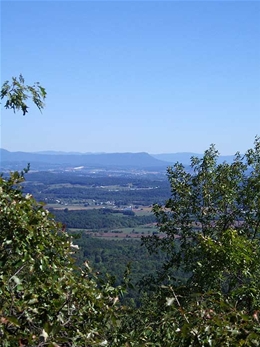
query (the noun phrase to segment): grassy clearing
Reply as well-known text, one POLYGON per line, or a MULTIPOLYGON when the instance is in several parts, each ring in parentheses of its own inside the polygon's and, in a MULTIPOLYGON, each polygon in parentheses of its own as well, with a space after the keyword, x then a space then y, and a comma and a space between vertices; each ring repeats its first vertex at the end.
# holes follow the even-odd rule
POLYGON ((70 231, 74 233, 79 233, 83 232, 90 235, 91 237, 95 237, 108 239, 121 238, 119 239, 126 238, 141 238, 141 236, 146 235, 151 235, 155 232, 158 232, 158 229, 156 225, 143 225, 133 228, 122 228, 107 230, 101 230, 97 231, 97 230, 82 229, 70 228, 70 231))
POLYGON ((149 226, 145 225, 141 225, 143 226, 138 226, 134 228, 124 228, 114 229, 110 231, 111 233, 115 232, 119 233, 119 232, 123 234, 135 234, 133 233, 140 234, 147 234, 152 233, 156 231, 157 231, 157 227, 154 225, 149 226))
POLYGON ((133 209, 133 212, 138 216, 142 216, 151 215, 152 213, 152 208, 147 206, 148 207, 144 207, 140 209, 133 209))
MULTIPOLYGON (((84 206, 84 204, 75 204, 71 203, 66 205, 62 204, 54 203, 50 203, 46 205, 46 208, 52 208, 60 210, 64 210, 66 208, 69 210, 85 210, 100 209, 105 208, 110 209, 114 209, 114 206, 112 205, 94 205, 84 206)), ((139 209, 133 209, 133 212, 138 216, 144 216, 152 214, 152 208, 148 206, 145 206, 139 209)), ((120 208, 117 207, 115 208, 120 210, 120 208)))

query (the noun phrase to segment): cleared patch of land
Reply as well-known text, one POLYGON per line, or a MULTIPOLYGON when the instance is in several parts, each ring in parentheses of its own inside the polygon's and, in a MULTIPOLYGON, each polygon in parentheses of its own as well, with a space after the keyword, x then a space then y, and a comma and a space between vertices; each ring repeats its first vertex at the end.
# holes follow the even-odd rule
POLYGON ((158 233, 158 229, 155 222, 151 224, 143 225, 133 228, 122 228, 107 230, 94 231, 87 229, 78 229, 72 228, 69 230, 76 233, 80 233, 82 232, 90 237, 93 237, 109 239, 120 238, 139 239, 143 236, 146 236, 151 235, 155 233, 158 233))

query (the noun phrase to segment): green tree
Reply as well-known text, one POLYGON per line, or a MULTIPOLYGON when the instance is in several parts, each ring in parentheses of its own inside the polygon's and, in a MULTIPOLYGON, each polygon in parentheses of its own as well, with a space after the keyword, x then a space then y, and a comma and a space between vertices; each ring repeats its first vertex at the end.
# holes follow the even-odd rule
POLYGON ((151 253, 159 250, 165 253, 167 258, 155 281, 157 289, 144 303, 139 314, 129 324, 138 335, 136 339, 146 341, 147 347, 152 340, 155 346, 258 346, 260 341, 260 330, 258 313, 260 308, 260 249, 259 245, 260 227, 260 139, 256 138, 254 148, 247 151, 244 157, 237 153, 232 164, 222 163, 218 164, 218 153, 213 145, 206 151, 202 160, 193 156, 189 170, 179 163, 168 169, 168 176, 171 187, 171 196, 163 206, 155 205, 153 209, 158 221, 158 226, 163 237, 155 235, 142 239, 145 245, 151 253), (176 276, 180 270, 186 275, 181 279, 176 276), (138 316, 143 317, 143 324, 138 320, 138 316))
POLYGON ((202 159, 192 157, 190 169, 178 163, 168 170, 168 176, 171 187, 171 196, 163 206, 155 205, 153 209, 158 221, 158 226, 161 234, 143 238, 143 243, 151 253, 160 251, 166 253, 166 260, 161 270, 146 293, 139 309, 130 311, 121 321, 121 342, 133 346, 173 347, 182 346, 233 346, 259 346, 260 340, 259 312, 260 306, 260 249, 259 245, 260 219, 260 140, 256 137, 255 146, 243 156, 237 153, 232 164, 223 163, 218 164, 218 153, 213 145, 206 151, 202 159), (185 275, 180 278, 181 271, 185 275))
POLYGON ((28 346, 56 346, 64 341, 69 346, 77 346, 91 344, 105 343, 113 330, 113 321, 116 315, 115 304, 117 300, 119 290, 115 290, 108 282, 100 286, 92 273, 87 261, 82 269, 76 269, 71 255, 77 246, 73 245, 71 238, 67 235, 60 225, 56 223, 43 206, 35 201, 32 196, 28 194, 24 196, 20 185, 23 181, 23 176, 15 172, 8 179, 0 178, 0 290, 0 346, 18 346, 19 341, 28 346))
MULTIPOLYGON (((201 290, 209 290, 217 287, 214 278, 219 279, 221 270, 226 274, 222 281, 218 281, 221 290, 230 291, 233 287, 234 276, 228 275, 224 265, 230 266, 234 272, 234 265, 231 260, 237 261, 235 254, 231 257, 225 256, 223 252, 219 255, 218 250, 216 250, 219 259, 217 265, 217 256, 210 258, 210 253, 205 257, 207 246, 218 247, 223 250, 226 242, 248 242, 251 247, 258 247, 260 231, 260 140, 256 138, 254 149, 250 150, 243 156, 237 153, 232 164, 223 163, 217 164, 218 153, 212 145, 202 159, 192 157, 190 171, 187 171, 182 164, 176 163, 173 168, 168 168, 168 178, 171 185, 172 197, 166 201, 164 206, 156 205, 152 208, 157 218, 159 229, 166 237, 162 238, 156 235, 143 239, 143 243, 152 251, 160 249, 167 253, 168 259, 164 266, 162 275, 167 276, 168 270, 173 267, 183 269, 189 276, 189 282, 192 287, 197 286, 201 290), (208 260, 210 267, 204 266, 208 260), (219 272, 213 273, 212 268, 219 272), (204 273, 206 267, 208 272, 204 273)), ((242 260, 237 271, 242 271, 242 260)), ((237 257, 242 253, 239 249, 237 257)), ((231 249, 227 249, 227 255, 231 249)))

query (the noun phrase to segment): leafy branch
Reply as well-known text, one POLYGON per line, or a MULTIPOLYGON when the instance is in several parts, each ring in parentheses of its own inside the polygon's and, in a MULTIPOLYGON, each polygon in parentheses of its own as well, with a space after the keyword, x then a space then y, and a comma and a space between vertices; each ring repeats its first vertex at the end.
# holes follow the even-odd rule
POLYGON ((19 78, 13 77, 11 82, 7 81, 4 82, 1 88, 1 100, 6 99, 4 106, 7 109, 11 109, 15 112, 21 110, 25 116, 28 112, 28 101, 30 98, 41 112, 44 107, 44 101, 47 94, 45 88, 42 87, 39 82, 35 82, 32 86, 26 85, 23 77, 20 73, 19 78))

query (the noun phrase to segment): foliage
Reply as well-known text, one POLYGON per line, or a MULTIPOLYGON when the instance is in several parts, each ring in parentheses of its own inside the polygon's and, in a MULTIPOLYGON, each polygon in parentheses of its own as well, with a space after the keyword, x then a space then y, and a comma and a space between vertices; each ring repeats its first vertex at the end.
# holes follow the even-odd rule
POLYGON ((123 322, 119 333, 121 337, 121 345, 136 347, 142 346, 145 347, 151 346, 156 347, 176 347, 180 346, 187 347, 210 347, 227 346, 231 347, 244 346, 259 346, 260 336, 260 332, 258 312, 255 312, 251 315, 239 309, 226 298, 223 298, 219 293, 195 294, 187 299, 187 305, 183 306, 179 303, 180 296, 176 294, 174 288, 164 286, 155 294, 144 297, 143 304, 141 308, 128 313, 128 317, 123 322))
POLYGON ((33 102, 41 112, 44 106, 44 101, 46 97, 46 92, 44 88, 37 81, 32 85, 26 85, 24 79, 22 75, 17 78, 13 77, 11 82, 7 81, 4 82, 1 88, 1 99, 6 99, 4 106, 7 109, 12 109, 14 112, 22 110, 24 116, 28 111, 28 99, 32 99, 33 102))
POLYGON ((18 346, 18 341, 20 345, 37 346, 61 346, 63 342, 68 346, 97 345, 106 341, 113 330, 117 312, 116 304, 120 288, 116 290, 107 282, 100 286, 91 271, 86 261, 84 268, 79 273, 75 271, 71 254, 76 246, 73 245, 71 239, 49 215, 47 211, 28 194, 23 196, 20 184, 23 180, 23 173, 13 172, 8 179, 0 178, 0 293, 0 334, 1 346, 18 346))
MULTIPOLYGON (((168 256, 157 278, 157 291, 154 295, 155 302, 152 311, 155 317, 140 327, 140 338, 148 341, 158 341, 153 346, 259 346, 260 332, 258 313, 260 306, 260 249, 259 245, 260 223, 260 140, 256 137, 255 146, 243 156, 237 153, 232 164, 217 164, 218 153, 212 145, 202 159, 192 157, 191 164, 192 172, 187 172, 181 164, 176 163, 173 168, 168 168, 168 176, 171 186, 171 198, 167 200, 165 206, 155 205, 153 209, 158 221, 159 230, 167 236, 161 239, 156 235, 144 238, 143 242, 151 253, 160 250, 168 256), (171 270, 176 268, 185 271, 187 279, 180 281, 173 277, 171 270), (166 341, 162 342, 167 337, 166 341)), ((143 305, 143 317, 151 316, 150 309, 143 305)))
MULTIPOLYGON (((217 164, 218 153, 212 145, 202 159, 192 158, 191 168, 194 172, 188 173, 181 164, 176 163, 173 168, 168 168, 168 177, 171 185, 172 197, 166 201, 165 206, 155 205, 153 210, 157 218, 160 231, 168 236, 162 240, 155 236, 143 240, 149 250, 160 248, 170 255, 169 261, 165 266, 166 271, 173 263, 185 268, 187 272, 193 271, 198 265, 199 256, 197 245, 209 237, 214 242, 218 242, 223 233, 230 229, 235 229, 240 236, 256 242, 259 240, 260 224, 260 188, 259 184, 260 170, 260 141, 256 138, 255 149, 247 152, 243 158, 238 152, 233 163, 229 165, 228 163, 217 164)), ((202 260, 203 252, 199 252, 202 260)))

